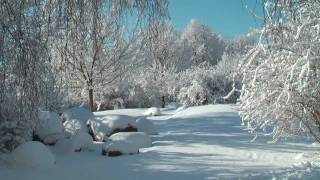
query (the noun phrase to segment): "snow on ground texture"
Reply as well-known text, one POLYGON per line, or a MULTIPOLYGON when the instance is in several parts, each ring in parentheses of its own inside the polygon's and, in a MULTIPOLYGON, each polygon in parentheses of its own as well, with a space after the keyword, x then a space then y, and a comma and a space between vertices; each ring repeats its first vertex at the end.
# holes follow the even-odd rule
POLYGON ((11 164, 13 167, 25 169, 28 169, 35 170, 33 169, 51 168, 53 167, 55 163, 55 159, 53 154, 51 152, 46 146, 39 142, 35 141, 31 141, 22 144, 15 149, 11 154, 12 159, 11 164))
MULTIPOLYGON (((62 179, 69 179, 86 180, 90 179, 135 180, 173 180, 177 179, 190 180, 215 179, 270 179, 274 177, 283 179, 288 177, 292 179, 320 179, 319 160, 319 146, 308 138, 290 139, 286 142, 280 142, 273 144, 268 143, 270 137, 259 137, 254 143, 250 142, 253 136, 242 130, 240 118, 233 105, 209 105, 197 107, 191 107, 175 114, 175 110, 169 109, 162 109, 162 116, 146 117, 153 122, 159 131, 159 135, 153 137, 153 147, 141 149, 138 155, 109 158, 101 155, 102 143, 94 143, 94 152, 87 152, 73 153, 66 156, 56 155, 57 165, 48 172, 35 173, 30 171, 22 172, 0 166, 0 179, 29 179, 36 180, 47 179, 51 180, 62 179)), ((97 118, 110 115, 126 115, 138 119, 146 109, 124 109, 122 110, 107 111, 94 113, 97 118)))
POLYGON ((62 121, 58 114, 54 112, 44 111, 40 111, 39 114, 39 122, 37 127, 36 128, 35 134, 46 144, 53 144, 57 142, 62 136, 63 138, 63 131, 64 127, 63 126, 62 121))
POLYGON ((143 132, 121 132, 111 135, 108 140, 113 141, 111 142, 120 141, 125 141, 133 144, 139 148, 143 148, 150 147, 152 143, 151 139, 148 135, 143 132))
POLYGON ((136 122, 138 129, 139 132, 143 132, 150 135, 154 135, 158 133, 157 132, 155 125, 152 122, 152 121, 145 118, 140 118, 136 120, 136 122))
POLYGON ((86 109, 82 107, 74 107, 67 110, 62 114, 62 118, 64 121, 69 120, 76 119, 80 120, 85 124, 86 124, 88 120, 94 116, 94 114, 87 109, 86 109))

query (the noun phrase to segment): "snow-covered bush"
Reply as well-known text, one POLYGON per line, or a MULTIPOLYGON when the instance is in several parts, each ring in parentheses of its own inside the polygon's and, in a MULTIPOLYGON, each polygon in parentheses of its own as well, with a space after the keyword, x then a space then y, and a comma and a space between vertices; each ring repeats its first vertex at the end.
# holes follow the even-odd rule
POLYGON ((63 111, 62 117, 63 121, 77 119, 81 121, 86 124, 88 120, 94 116, 94 114, 87 109, 80 107, 74 107, 69 109, 64 112, 63 111))
POLYGON ((125 141, 107 141, 104 145, 102 149, 102 155, 113 156, 118 156, 128 154, 132 155, 133 154, 138 154, 139 152, 139 148, 133 143, 132 143, 125 141))
POLYGON ((153 125, 152 121, 145 118, 140 118, 136 120, 136 122, 138 129, 139 132, 143 132, 149 135, 154 135, 158 133, 156 128, 154 124, 153 125))
POLYGON ((159 116, 161 114, 160 109, 161 108, 156 107, 152 107, 148 109, 143 113, 143 114, 147 116, 159 116))
POLYGON ((81 133, 78 133, 74 136, 72 138, 73 150, 77 152, 83 151, 84 150, 88 150, 92 147, 93 143, 93 139, 92 138, 89 134, 84 132, 79 132, 81 133))
POLYGON ((65 129, 65 134, 67 138, 68 136, 68 138, 75 135, 79 133, 83 133, 88 132, 88 130, 87 126, 83 121, 76 119, 67 119, 63 124, 63 125, 65 129))
POLYGON ((93 137, 95 141, 102 141, 106 140, 107 137, 115 133, 120 132, 132 132, 130 131, 136 132, 137 130, 137 126, 135 121, 136 120, 131 117, 122 115, 108 115, 108 116, 92 118, 88 121, 89 131, 90 133, 93 137))
POLYGON ((29 141, 18 146, 11 154, 12 160, 12 164, 15 166, 23 168, 37 169, 38 168, 49 168, 54 166, 55 164, 55 159, 53 154, 52 153, 46 146, 39 142, 35 141, 29 141))
POLYGON ((40 111, 38 115, 39 117, 38 124, 37 122, 36 128, 33 135, 34 137, 35 138, 48 145, 55 144, 59 139, 63 137, 64 127, 62 123, 62 121, 58 114, 54 112, 44 111, 40 111))
POLYGON ((303 1, 291 1, 281 0, 276 3, 270 2, 266 3, 265 9, 266 13, 265 20, 266 24, 261 31, 260 43, 248 53, 248 58, 243 63, 243 85, 241 93, 241 114, 243 121, 251 132, 255 133, 260 129, 264 130, 273 129, 272 133, 274 140, 293 134, 297 135, 305 133, 311 134, 318 141, 320 141, 320 135, 319 131, 320 123, 320 48, 319 44, 320 40, 319 29, 320 23, 320 2, 311 0, 303 1))
POLYGON ((210 103, 224 102, 222 98, 232 89, 233 79, 228 77, 223 74, 223 70, 217 69, 217 67, 211 66, 205 63, 198 66, 194 66, 191 68, 179 73, 179 81, 171 87, 177 89, 178 92, 177 99, 187 107, 196 105, 200 105, 210 103))
POLYGON ((181 88, 178 97, 178 99, 182 102, 187 106, 194 106, 206 104, 208 103, 209 95, 208 89, 204 86, 198 83, 200 82, 196 81, 193 81, 191 86, 181 88))
POLYGON ((135 154, 139 153, 139 149, 142 148, 150 147, 152 142, 149 136, 146 134, 142 132, 121 132, 111 135, 104 145, 102 151, 102 155, 115 156, 126 154, 135 154))

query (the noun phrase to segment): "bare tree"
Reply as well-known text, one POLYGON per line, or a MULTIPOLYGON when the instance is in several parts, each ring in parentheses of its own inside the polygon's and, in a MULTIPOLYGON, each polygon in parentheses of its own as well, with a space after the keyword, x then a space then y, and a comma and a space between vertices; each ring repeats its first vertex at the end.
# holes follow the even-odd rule
POLYGON ((77 1, 66 1, 62 7, 56 11, 64 13, 56 24, 60 26, 61 32, 61 38, 56 43, 56 49, 60 54, 60 58, 68 66, 68 70, 72 79, 67 80, 75 86, 85 87, 88 92, 88 98, 91 111, 94 111, 94 88, 107 86, 121 76, 123 72, 121 66, 121 60, 125 59, 130 53, 130 46, 137 37, 138 30, 144 27, 144 23, 148 23, 157 19, 167 18, 167 1, 158 1, 154 0, 150 1, 135 0, 115 1, 87 0, 81 0, 77 1), (133 20, 135 17, 137 20, 133 20))

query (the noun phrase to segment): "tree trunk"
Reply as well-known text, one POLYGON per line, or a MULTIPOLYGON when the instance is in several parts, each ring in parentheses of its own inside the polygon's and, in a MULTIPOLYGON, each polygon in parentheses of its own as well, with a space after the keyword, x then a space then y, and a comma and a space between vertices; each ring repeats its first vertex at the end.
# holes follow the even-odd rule
POLYGON ((94 112, 94 108, 93 95, 93 89, 89 89, 89 103, 90 111, 93 112, 94 112))
POLYGON ((165 96, 162 96, 161 100, 162 98, 162 103, 161 107, 164 108, 165 106, 165 96))

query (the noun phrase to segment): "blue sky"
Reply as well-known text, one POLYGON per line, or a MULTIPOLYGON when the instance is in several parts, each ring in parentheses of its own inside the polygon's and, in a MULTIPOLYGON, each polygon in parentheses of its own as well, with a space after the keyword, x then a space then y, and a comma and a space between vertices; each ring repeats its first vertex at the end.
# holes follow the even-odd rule
POLYGON ((178 30, 182 30, 187 26, 191 19, 195 19, 202 23, 209 25, 215 33, 216 32, 221 33, 223 36, 231 38, 239 35, 243 35, 248 33, 253 28, 259 27, 262 22, 255 18, 245 7, 246 6, 257 13, 257 14, 261 14, 261 0, 169 0, 169 7, 171 18, 173 24, 178 30))

